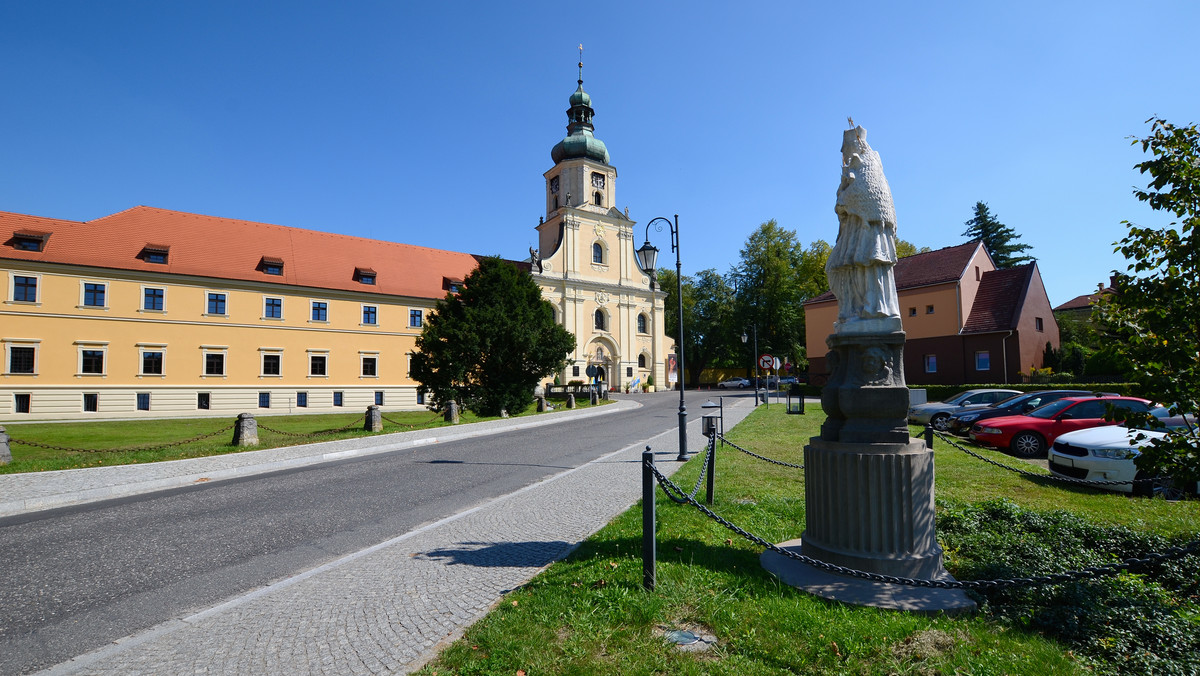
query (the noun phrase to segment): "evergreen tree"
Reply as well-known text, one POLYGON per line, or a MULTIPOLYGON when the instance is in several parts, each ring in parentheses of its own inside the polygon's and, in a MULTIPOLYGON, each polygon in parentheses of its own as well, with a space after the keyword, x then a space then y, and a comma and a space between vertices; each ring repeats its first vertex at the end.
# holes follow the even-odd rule
POLYGON ((452 400, 480 415, 498 415, 502 409, 511 414, 520 413, 532 403, 532 390, 539 380, 562 368, 567 354, 575 345, 575 337, 555 322, 552 306, 542 298, 541 291, 530 275, 521 271, 510 262, 494 257, 481 260, 479 266, 465 278, 460 294, 451 293, 437 303, 416 343, 418 352, 412 356, 411 374, 429 398, 428 406, 433 410, 441 410, 452 400))
POLYGON ((1036 260, 1031 256, 1022 253, 1032 248, 1029 244, 1016 243, 1020 238, 1013 229, 999 222, 990 212, 986 202, 977 202, 974 208, 974 217, 964 223, 969 227, 962 235, 972 240, 981 240, 998 269, 1010 268, 1036 260))

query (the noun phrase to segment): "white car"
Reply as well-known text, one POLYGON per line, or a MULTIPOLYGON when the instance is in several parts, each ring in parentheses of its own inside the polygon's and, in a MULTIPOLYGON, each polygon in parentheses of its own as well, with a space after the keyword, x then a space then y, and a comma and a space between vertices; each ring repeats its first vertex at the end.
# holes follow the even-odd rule
MULTIPOLYGON (((1136 468, 1135 460, 1140 454, 1139 448, 1150 444, 1151 440, 1164 437, 1164 432, 1128 428, 1121 426, 1106 426, 1080 430, 1059 435, 1048 453, 1049 468, 1052 474, 1087 481, 1128 481, 1150 478, 1136 468)), ((1181 491, 1176 487, 1148 482, 1124 483, 1095 486, 1103 489, 1140 495, 1152 495, 1159 491, 1168 497, 1179 497, 1181 491)))
POLYGON ((744 378, 737 377, 717 383, 717 387, 721 389, 743 389, 750 386, 750 381, 744 378))

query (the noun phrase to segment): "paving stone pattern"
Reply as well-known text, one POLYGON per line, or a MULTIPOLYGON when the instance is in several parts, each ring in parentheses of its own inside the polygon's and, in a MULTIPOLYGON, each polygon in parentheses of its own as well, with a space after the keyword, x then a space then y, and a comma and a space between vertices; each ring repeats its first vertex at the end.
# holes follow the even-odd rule
MULTIPOLYGON (((638 444, 446 519, 188 617, 163 624, 47 670, 44 674, 339 674, 393 674, 413 671, 435 656, 438 648, 457 637, 508 592, 527 582, 640 498, 640 459, 644 444, 638 444)), ((676 471, 677 431, 668 432, 649 441, 668 473, 676 471)), ((753 410, 749 400, 726 407, 727 429, 753 410)), ((701 441, 697 415, 689 427, 689 440, 701 441)))

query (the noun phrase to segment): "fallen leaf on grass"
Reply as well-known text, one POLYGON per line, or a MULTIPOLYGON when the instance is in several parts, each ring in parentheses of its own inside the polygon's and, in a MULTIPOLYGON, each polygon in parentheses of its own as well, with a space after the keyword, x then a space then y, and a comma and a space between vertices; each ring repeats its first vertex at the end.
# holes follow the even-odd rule
POLYGON ((525 670, 521 669, 520 669, 516 671, 516 676, 526 676, 526 674, 525 670))
POLYGON ((517 607, 518 606, 518 602, 519 601, 515 600, 511 602, 511 604, 513 607, 517 607))

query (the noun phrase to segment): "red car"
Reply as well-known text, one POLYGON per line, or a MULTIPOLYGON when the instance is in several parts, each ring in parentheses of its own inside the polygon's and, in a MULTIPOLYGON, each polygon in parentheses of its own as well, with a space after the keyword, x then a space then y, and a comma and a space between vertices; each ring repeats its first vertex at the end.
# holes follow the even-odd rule
POLYGON ((987 419, 973 426, 969 434, 970 438, 980 444, 1008 450, 1013 455, 1026 458, 1045 456, 1048 449, 1059 435, 1076 430, 1115 424, 1119 421, 1106 421, 1104 418, 1108 404, 1138 412, 1148 412, 1153 406, 1152 402, 1144 399, 1129 397, 1104 396, 1100 397, 1070 397, 1057 400, 1031 411, 1027 414, 987 419))

